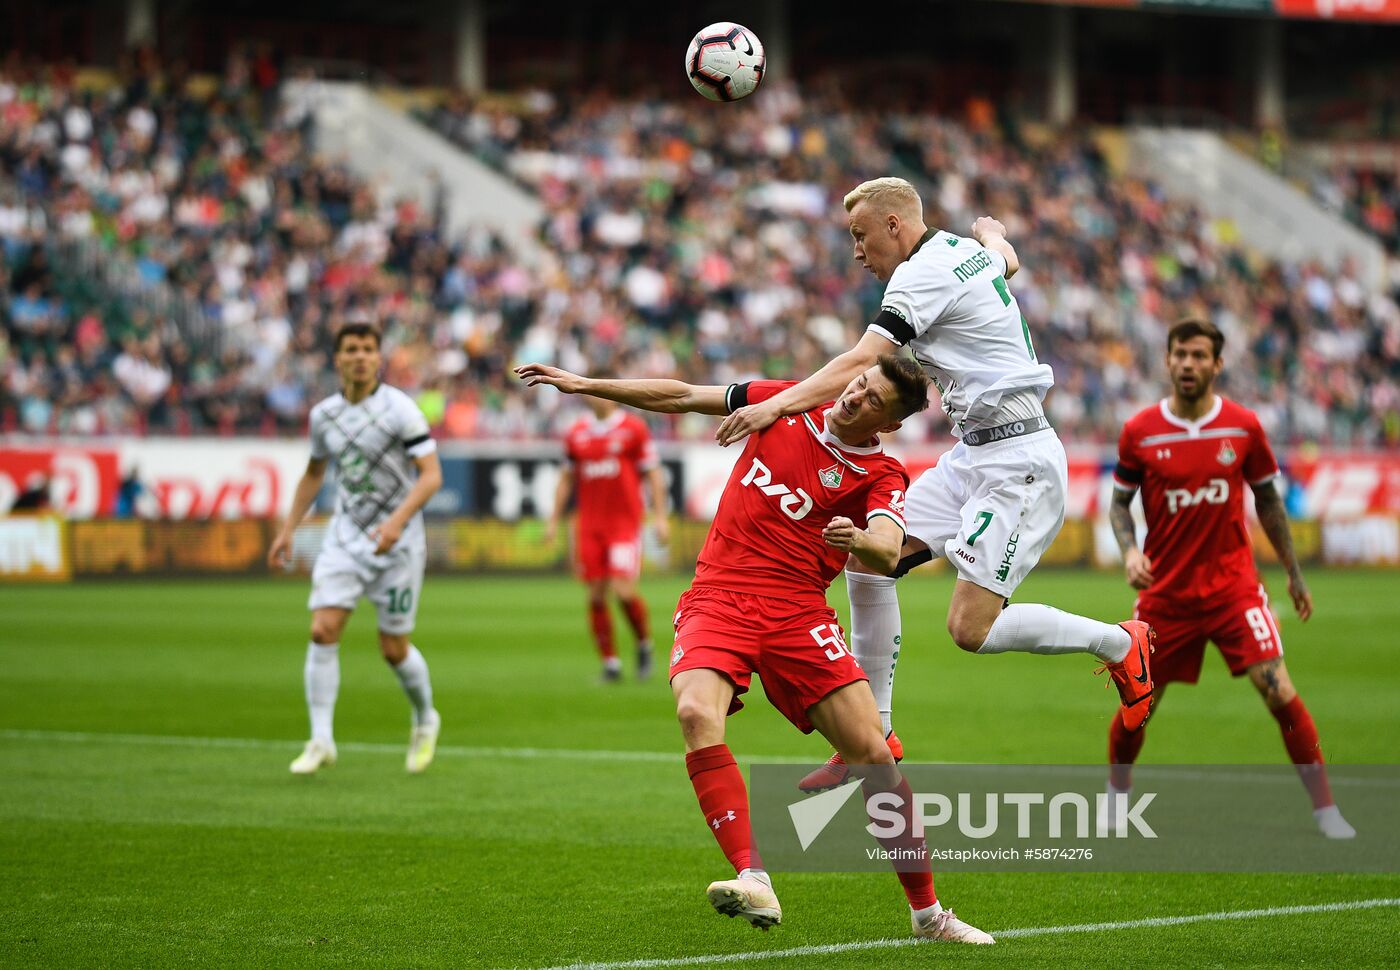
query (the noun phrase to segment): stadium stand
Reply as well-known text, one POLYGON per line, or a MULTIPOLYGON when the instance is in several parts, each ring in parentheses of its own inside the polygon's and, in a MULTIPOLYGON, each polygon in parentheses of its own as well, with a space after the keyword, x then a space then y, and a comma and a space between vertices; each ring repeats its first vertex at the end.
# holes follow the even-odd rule
MULTIPOLYGON (((1059 385, 1049 412, 1066 439, 1110 441, 1124 418, 1163 393, 1158 365, 1166 327, 1186 310, 1207 312, 1228 335, 1233 363, 1225 390, 1255 403, 1275 441, 1357 446, 1400 443, 1400 307, 1357 272, 1263 260, 1235 230, 1113 166, 1101 145, 1083 132, 1023 128, 977 104, 964 118, 864 113, 837 98, 777 86, 719 119, 703 102, 619 101, 604 95, 532 92, 480 101, 449 95, 419 118, 539 194, 549 214, 540 229, 549 260, 530 272, 489 232, 445 240, 436 208, 400 200, 317 155, 305 117, 278 109, 239 57, 207 95, 151 66, 103 88, 80 90, 64 77, 9 65, 0 74, 0 227, 6 350, 0 354, 0 422, 30 431, 295 432, 327 385, 327 336, 345 319, 378 318, 389 333, 388 381, 409 389, 447 437, 552 436, 576 413, 572 401, 524 395, 505 375, 510 361, 543 358, 577 370, 599 365, 708 383, 807 373, 851 341, 876 308, 881 288, 852 261, 839 213, 840 193, 864 178, 894 172, 922 188, 934 222, 963 231, 981 211, 1004 218, 1026 266, 1014 287, 1059 385), (127 259, 145 292, 172 292, 192 314, 125 311, 71 253, 85 239, 107 259, 127 259)), ((661 423, 661 436, 703 437, 707 421, 661 423)), ((949 431, 935 410, 908 437, 940 440, 949 431)))

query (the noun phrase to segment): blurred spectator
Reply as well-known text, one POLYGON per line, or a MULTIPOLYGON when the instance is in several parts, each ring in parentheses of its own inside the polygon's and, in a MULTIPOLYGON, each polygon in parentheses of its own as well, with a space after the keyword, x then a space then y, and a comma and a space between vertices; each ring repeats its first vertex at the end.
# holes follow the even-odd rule
MULTIPOLYGON (((443 434, 456 437, 555 437, 579 407, 564 396, 524 392, 507 368, 523 358, 709 383, 809 373, 852 342, 878 308, 881 287, 852 260, 840 197, 863 178, 900 173, 920 186, 931 223, 961 233, 985 211, 1005 220, 1025 266, 1012 285, 1031 326, 1037 353, 1058 375, 1049 410, 1066 440, 1111 441, 1125 417, 1165 392, 1158 367, 1167 326, 1185 312, 1207 313, 1228 336, 1225 391, 1259 407, 1274 439, 1352 445, 1400 444, 1400 307, 1352 271, 1270 262, 1244 247, 1235 230, 1137 178, 1115 174, 1086 133, 1020 130, 983 98, 969 101, 965 123, 929 115, 885 112, 772 82, 761 97, 717 111, 701 98, 619 100, 593 91, 446 97, 421 119, 536 193, 544 205, 540 259, 529 265, 485 229, 449 241, 440 234, 447 187, 421 204, 378 191, 310 149, 307 105, 275 102, 282 71, 269 47, 233 55, 222 83, 206 98, 148 56, 133 59, 112 90, 76 91, 68 79, 5 61, 0 79, 0 424, 36 432, 296 433, 314 402, 330 391, 329 338, 347 320, 376 319, 386 331, 386 378, 417 398, 443 434), (93 244, 131 260, 140 287, 190 300, 208 323, 196 329, 156 313, 157 301, 114 299, 52 253, 93 244)), ((1359 206, 1379 232, 1394 224, 1394 184, 1370 183, 1359 206)), ((906 425, 905 440, 947 438, 946 419, 935 409, 906 425)), ((706 436, 706 422, 657 417, 659 437, 706 436)))

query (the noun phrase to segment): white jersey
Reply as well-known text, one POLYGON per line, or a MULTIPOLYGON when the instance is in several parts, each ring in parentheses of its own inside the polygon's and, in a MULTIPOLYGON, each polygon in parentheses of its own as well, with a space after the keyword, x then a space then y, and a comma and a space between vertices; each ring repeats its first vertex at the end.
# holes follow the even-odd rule
POLYGON ((906 261, 896 268, 886 288, 880 314, 869 328, 899 345, 910 345, 915 356, 939 389, 943 406, 958 433, 1030 416, 1023 413, 1002 415, 1002 398, 1012 392, 1033 392, 1035 409, 1054 382, 1052 368, 1037 361, 1027 324, 1005 280, 1005 257, 969 238, 929 229, 906 261))
MULTIPOLYGON (((436 451, 427 420, 415 403, 402 391, 381 383, 369 396, 352 405, 340 392, 318 403, 310 413, 311 454, 314 459, 335 461, 337 490, 334 514, 327 532, 327 543, 334 543, 352 554, 373 556, 376 542, 369 536, 403 501, 418 476, 414 459, 436 451)), ((421 512, 408 522, 395 549, 419 549, 427 546, 421 512)))

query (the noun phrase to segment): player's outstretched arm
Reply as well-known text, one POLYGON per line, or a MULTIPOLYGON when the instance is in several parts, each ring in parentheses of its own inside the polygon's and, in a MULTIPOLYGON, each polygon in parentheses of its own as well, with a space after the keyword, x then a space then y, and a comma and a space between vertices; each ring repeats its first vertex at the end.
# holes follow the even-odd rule
POLYGON ((615 401, 639 409, 663 413, 698 413, 721 415, 727 414, 724 400, 726 387, 694 385, 672 379, 592 379, 544 364, 532 363, 515 368, 514 373, 529 386, 550 385, 567 394, 583 394, 615 401))
POLYGON ((828 545, 851 553, 866 566, 881 575, 888 575, 897 570, 905 537, 904 530, 887 516, 875 516, 866 529, 859 529, 850 518, 837 516, 833 518, 823 529, 823 539, 828 545))
POLYGON ((763 430, 783 416, 800 413, 837 397, 855 377, 875 363, 880 354, 895 350, 891 342, 879 334, 867 331, 855 347, 835 358, 812 376, 760 403, 737 409, 722 422, 716 433, 716 441, 724 447, 736 442, 752 433, 763 430))
POLYGON ((971 229, 973 237, 986 248, 994 250, 1003 256, 1007 266, 1004 278, 1009 280, 1019 269, 1019 259, 1014 248, 1005 237, 1006 229, 1001 222, 989 216, 982 216, 975 221, 971 229))
POLYGON ((1136 530, 1131 511, 1131 504, 1135 491, 1115 487, 1109 511, 1109 517, 1116 541, 1124 557, 1125 573, 1130 586, 1137 589, 1147 589, 1153 582, 1150 559, 1137 547, 1136 530))
POLYGON ((321 488, 327 464, 326 460, 313 458, 308 461, 307 467, 295 489, 291 509, 269 549, 267 560, 269 567, 276 569, 284 566, 290 553, 295 529, 305 517, 321 488))
POLYGON ((1261 525, 1280 561, 1285 567, 1288 577, 1288 591, 1300 620, 1308 621, 1313 609, 1311 594, 1304 580, 1293 545, 1285 506, 1274 480, 1270 480, 1253 487, 1256 512, 1261 525))

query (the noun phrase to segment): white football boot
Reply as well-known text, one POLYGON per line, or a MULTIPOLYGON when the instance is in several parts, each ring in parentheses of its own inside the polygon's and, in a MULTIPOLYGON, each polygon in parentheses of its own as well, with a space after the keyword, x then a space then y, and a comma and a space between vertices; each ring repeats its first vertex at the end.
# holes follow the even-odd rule
POLYGON ((921 921, 911 909, 911 921, 913 933, 916 938, 942 941, 985 945, 994 943, 993 937, 985 932, 957 918, 951 909, 943 909, 921 921))
POLYGON ((307 742, 302 752, 290 765, 290 771, 295 774, 302 775, 310 775, 316 773, 322 766, 333 766, 336 761, 336 749, 333 742, 328 742, 313 738, 307 742))
POLYGON ((781 907, 771 886, 756 878, 742 876, 731 880, 717 881, 710 884, 707 890, 707 898, 718 913, 731 917, 742 917, 755 927, 764 930, 781 923, 781 907))
POLYGON ((435 709, 428 718, 413 728, 406 758, 406 770, 410 773, 422 773, 431 763, 435 755, 436 746, 440 731, 441 719, 435 709))
POLYGON ((1330 839, 1351 839, 1355 837, 1356 831, 1344 818, 1335 804, 1314 810, 1313 814, 1321 833, 1330 839))

